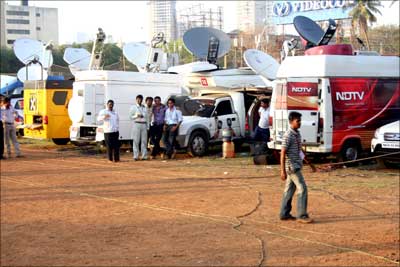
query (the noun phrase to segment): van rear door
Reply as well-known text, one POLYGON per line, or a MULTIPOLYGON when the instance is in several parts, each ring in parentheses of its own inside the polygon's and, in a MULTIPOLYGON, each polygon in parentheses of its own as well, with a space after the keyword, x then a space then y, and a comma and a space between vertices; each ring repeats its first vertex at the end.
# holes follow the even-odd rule
POLYGON ((100 84, 85 84, 84 90, 83 92, 84 104, 84 108, 83 121, 85 125, 96 125, 96 118, 100 110, 105 108, 104 91, 104 85, 100 84))
POLYGON ((293 110, 302 114, 302 121, 300 131, 302 138, 302 142, 305 144, 317 144, 319 113, 318 96, 319 84, 318 79, 312 79, 309 78, 305 79, 288 79, 287 86, 287 110, 289 115, 293 110))

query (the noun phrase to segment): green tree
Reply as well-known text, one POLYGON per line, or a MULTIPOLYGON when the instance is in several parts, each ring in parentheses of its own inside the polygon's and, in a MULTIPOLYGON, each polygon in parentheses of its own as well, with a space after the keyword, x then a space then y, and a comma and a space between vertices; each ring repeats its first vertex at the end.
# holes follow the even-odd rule
POLYGON ((355 0, 353 4, 353 8, 350 12, 350 16, 352 17, 352 26, 353 28, 357 25, 360 32, 362 32, 366 41, 368 50, 370 49, 370 43, 368 33, 368 22, 371 23, 376 22, 377 19, 374 13, 382 14, 378 8, 382 6, 379 0, 355 0))
POLYGON ((384 25, 382 26, 374 27, 369 31, 369 35, 371 44, 371 49, 375 51, 379 51, 383 55, 391 55, 400 56, 400 33, 399 29, 397 25, 384 25))
POLYGON ((18 60, 14 53, 13 49, 5 46, 0 47, 0 73, 17 74, 18 70, 24 66, 24 64, 18 60))

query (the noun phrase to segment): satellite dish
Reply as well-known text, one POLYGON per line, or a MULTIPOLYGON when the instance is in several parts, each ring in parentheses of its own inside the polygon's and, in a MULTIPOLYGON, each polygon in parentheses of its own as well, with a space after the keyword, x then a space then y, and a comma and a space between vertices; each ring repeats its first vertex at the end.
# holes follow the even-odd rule
POLYGON ((53 64, 53 58, 51 52, 51 50, 47 50, 43 43, 39 41, 27 38, 20 38, 15 41, 13 45, 13 49, 16 56, 20 61, 26 65, 31 61, 35 59, 42 63, 43 67, 47 69, 53 64))
POLYGON ((280 65, 274 58, 267 54, 261 51, 254 49, 249 49, 245 51, 243 56, 246 63, 255 73, 260 75, 268 79, 268 80, 272 80, 276 79, 276 75, 279 67, 280 65))
POLYGON ((296 30, 303 39, 307 41, 306 49, 314 46, 327 45, 333 36, 336 30, 336 25, 335 20, 329 19, 329 25, 325 33, 322 28, 318 24, 312 20, 304 16, 296 16, 294 19, 294 26, 296 30))
POLYGON ((20 81, 23 82, 27 80, 46 80, 48 76, 48 74, 47 72, 40 64, 36 63, 37 64, 32 64, 26 67, 22 67, 17 73, 17 76, 20 81))
POLYGON ((142 69, 146 67, 149 51, 150 50, 149 46, 145 45, 146 44, 131 42, 133 43, 128 43, 123 46, 123 54, 128 60, 128 61, 137 66, 137 67, 142 69))
POLYGON ((183 36, 183 41, 186 49, 195 56, 200 59, 207 60, 211 63, 213 63, 214 59, 219 58, 223 56, 230 51, 231 42, 228 35, 222 31, 217 29, 206 27, 198 27, 188 30, 183 36))
POLYGON ((88 70, 89 68, 91 54, 85 49, 83 48, 67 48, 64 53, 63 60, 68 63, 70 69, 73 74, 77 71, 84 70, 88 70))
POLYGON ((198 72, 215 70, 219 68, 217 67, 219 66, 202 61, 204 62, 197 61, 197 62, 190 63, 182 65, 175 66, 168 68, 168 72, 181 74, 198 72))

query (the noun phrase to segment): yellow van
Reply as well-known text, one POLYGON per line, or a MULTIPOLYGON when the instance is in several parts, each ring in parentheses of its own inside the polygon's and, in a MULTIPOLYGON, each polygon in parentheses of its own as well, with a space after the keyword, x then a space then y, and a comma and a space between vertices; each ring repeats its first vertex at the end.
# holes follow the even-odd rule
POLYGON ((72 96, 72 80, 45 80, 41 81, 25 81, 24 86, 24 136, 28 138, 39 139, 52 139, 55 144, 60 145, 66 145, 69 141, 69 128, 71 124, 68 114, 68 105, 69 101, 72 96))

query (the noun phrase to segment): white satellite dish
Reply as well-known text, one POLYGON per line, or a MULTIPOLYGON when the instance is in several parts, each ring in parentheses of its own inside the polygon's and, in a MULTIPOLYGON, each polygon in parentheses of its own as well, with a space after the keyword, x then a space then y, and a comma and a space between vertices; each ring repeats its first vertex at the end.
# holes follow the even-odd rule
POLYGON ((150 47, 144 44, 140 43, 130 42, 132 43, 128 43, 123 46, 123 54, 128 60, 128 61, 137 66, 137 67, 142 69, 145 68, 147 63, 149 51, 150 51, 150 47))
POLYGON ((199 72, 206 71, 217 70, 218 68, 218 66, 209 63, 205 61, 198 61, 196 62, 190 63, 182 65, 175 66, 168 68, 168 72, 176 73, 181 74, 199 72))
POLYGON ((46 70, 39 65, 41 64, 32 64, 26 67, 22 67, 17 73, 17 76, 20 81, 23 82, 27 80, 46 80, 48 76, 48 74, 46 70))
POLYGON ((245 51, 243 56, 246 63, 255 73, 260 75, 268 79, 269 80, 275 80, 278 69, 280 65, 274 58, 267 54, 261 51, 254 49, 249 49, 245 51))
POLYGON ((89 68, 90 61, 91 55, 86 49, 82 48, 67 48, 64 53, 63 60, 68 63, 70 69, 73 74, 77 71, 84 70, 88 70, 89 68))
POLYGON ((34 59, 36 59, 41 62, 44 68, 49 68, 53 63, 53 59, 52 55, 51 50, 47 50, 45 45, 39 41, 27 38, 20 38, 15 41, 13 45, 14 52, 17 58, 26 65, 27 64, 34 59))
POLYGON ((217 59, 222 57, 230 51, 231 41, 228 35, 224 32, 220 30, 208 27, 195 27, 197 28, 192 28, 184 33, 183 38, 184 45, 187 50, 198 58, 202 60, 206 60, 212 63, 216 63, 217 59))

